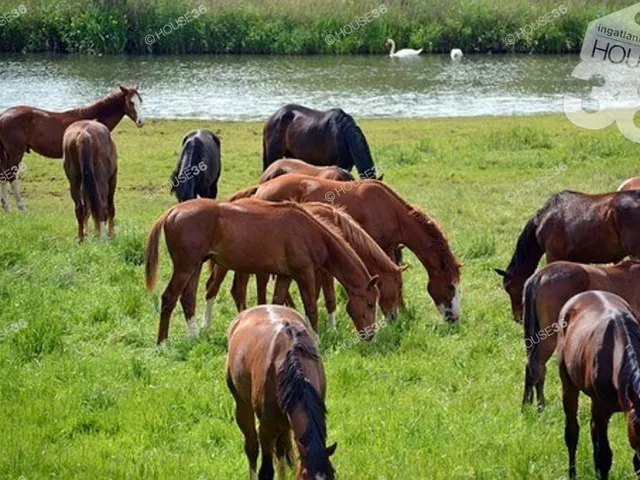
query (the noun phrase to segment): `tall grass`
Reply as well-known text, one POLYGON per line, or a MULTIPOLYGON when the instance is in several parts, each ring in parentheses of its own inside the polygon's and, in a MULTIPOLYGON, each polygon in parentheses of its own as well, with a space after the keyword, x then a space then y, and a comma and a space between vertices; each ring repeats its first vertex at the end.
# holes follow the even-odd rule
POLYGON ((530 3, 524 0, 437 0, 430 2, 419 0, 256 0, 9 0, 0 4, 0 14, 8 14, 4 22, 0 20, 0 52, 48 52, 109 54, 254 53, 285 54, 354 54, 381 53, 385 50, 384 39, 392 36, 400 46, 423 48, 429 52, 447 52, 452 48, 460 48, 467 53, 506 52, 566 53, 579 51, 585 29, 589 21, 633 3, 619 0, 592 2, 585 0, 541 0, 530 3), (536 20, 562 5, 567 8, 565 14, 544 25, 538 25, 536 20), (367 23, 362 17, 384 4, 387 12, 367 23), (179 21, 180 16, 199 8, 205 13, 179 21), (516 35, 526 24, 535 26, 530 35, 516 35), (355 31, 349 35, 335 34, 350 23, 355 31), (9 13, 20 5, 26 6, 26 13, 19 15, 9 13), (328 34, 334 34, 338 40, 331 44, 324 41, 328 34), (515 34, 516 42, 511 46, 505 37, 515 34), (154 42, 144 38, 156 33, 154 42), (164 26, 167 34, 159 33, 164 26))

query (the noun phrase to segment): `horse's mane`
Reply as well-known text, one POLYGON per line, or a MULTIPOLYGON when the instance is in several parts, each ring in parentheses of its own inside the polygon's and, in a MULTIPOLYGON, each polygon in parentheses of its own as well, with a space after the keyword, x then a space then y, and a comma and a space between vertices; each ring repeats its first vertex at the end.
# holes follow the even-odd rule
POLYGON ((318 362, 320 358, 316 345, 305 328, 288 322, 284 325, 283 332, 293 341, 278 372, 278 401, 280 406, 289 416, 293 415, 294 410, 301 405, 307 413, 308 428, 298 440, 302 443, 309 452, 305 462, 311 470, 325 472, 331 468, 324 451, 327 436, 326 427, 326 407, 319 393, 308 380, 301 365, 301 359, 304 358, 318 362))
POLYGON ((94 112, 108 113, 118 105, 119 101, 123 99, 125 95, 119 87, 106 95, 94 101, 93 103, 73 109, 75 111, 81 114, 93 113, 94 112))
MULTIPOLYGON (((625 348, 623 366, 620 372, 619 383, 626 390, 627 386, 631 386, 635 393, 636 399, 640 399, 640 362, 638 357, 640 350, 640 326, 627 312, 621 312, 615 317, 623 327, 627 338, 627 342, 625 348)), ((635 410, 640 413, 640 404, 634 405, 635 410)))

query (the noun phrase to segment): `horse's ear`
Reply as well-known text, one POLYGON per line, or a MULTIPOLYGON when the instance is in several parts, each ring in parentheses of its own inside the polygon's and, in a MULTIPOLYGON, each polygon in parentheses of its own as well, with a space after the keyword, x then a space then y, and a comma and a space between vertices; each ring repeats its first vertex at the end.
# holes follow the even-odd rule
POLYGON ((326 452, 327 457, 331 457, 335 452, 337 447, 337 442, 334 442, 334 443, 325 449, 325 454, 326 452))
POLYGON ((400 272, 403 272, 409 268, 409 264, 402 264, 404 265, 400 265, 398 268, 400 272))
POLYGON ((501 269, 494 269, 495 272, 499 275, 503 277, 505 277, 507 276, 507 272, 501 269))
POLYGON ((181 144, 182 145, 184 145, 186 141, 190 136, 192 132, 188 132, 190 133, 185 134, 182 139, 181 144))
POLYGON ((382 174, 376 179, 379 181, 383 181, 384 174, 382 174))
POLYGON ((136 83, 134 87, 134 88, 136 91, 139 90, 139 83, 136 83))
POLYGON ((379 275, 373 275, 370 280, 367 288, 370 289, 372 289, 378 285, 379 281, 379 275))
POLYGON ((128 93, 128 89, 122 85, 119 85, 120 90, 124 93, 128 93))

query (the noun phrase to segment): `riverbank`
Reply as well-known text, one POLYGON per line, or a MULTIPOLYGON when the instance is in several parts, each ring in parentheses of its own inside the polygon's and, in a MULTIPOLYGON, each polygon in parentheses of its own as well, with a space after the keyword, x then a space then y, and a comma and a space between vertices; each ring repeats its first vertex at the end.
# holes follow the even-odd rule
POLYGON ((386 52, 384 39, 392 36, 400 47, 423 48, 430 53, 447 53, 454 47, 469 53, 579 53, 587 23, 631 3, 618 1, 596 3, 585 0, 543 0, 532 3, 522 0, 485 0, 473 2, 438 0, 433 2, 390 0, 357 0, 346 5, 342 0, 308 3, 295 0, 109 0, 9 0, 0 6, 0 52, 50 52, 96 54, 129 54, 242 53, 273 54, 378 54, 386 52))

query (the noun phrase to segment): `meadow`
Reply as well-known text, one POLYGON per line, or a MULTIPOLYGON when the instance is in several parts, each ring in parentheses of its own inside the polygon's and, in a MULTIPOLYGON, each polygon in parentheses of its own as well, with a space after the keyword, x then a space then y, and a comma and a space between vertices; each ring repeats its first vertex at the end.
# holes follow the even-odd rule
MULTIPOLYGON (((93 235, 82 245, 75 240, 76 224, 61 161, 26 155, 22 185, 28 212, 0 213, 0 478, 177 478, 214 479, 244 478, 247 470, 241 435, 233 419, 233 402, 224 380, 226 328, 235 315, 228 278, 216 303, 213 328, 194 341, 188 340, 181 310, 174 311, 169 343, 156 348, 159 298, 170 274, 170 261, 164 247, 161 253, 161 280, 154 294, 144 290, 142 262, 146 237, 154 219, 175 202, 166 190, 183 133, 199 126, 217 131, 222 142, 221 198, 256 181, 261 171, 261 123, 150 120, 139 130, 126 118, 113 133, 119 152, 119 180, 116 198, 117 237, 104 243, 93 235)), ((551 193, 567 188, 593 192, 614 190, 623 179, 638 174, 638 146, 622 137, 615 128, 591 132, 576 128, 562 116, 436 119, 364 119, 359 122, 368 138, 376 164, 385 166, 385 181, 442 223, 462 267, 462 316, 456 325, 445 324, 426 293, 426 272, 411 253, 406 252, 405 293, 408 306, 396 322, 383 328, 372 343, 341 347, 356 335, 344 308, 344 294, 339 292, 338 331, 324 331, 325 311, 320 303, 321 352, 341 350, 324 358, 328 381, 328 441, 339 443, 333 462, 341 479, 559 478, 566 476, 567 456, 563 439, 564 422, 555 359, 550 363, 547 384, 548 408, 540 415, 533 407, 521 412, 524 352, 521 327, 512 321, 507 298, 493 267, 506 267, 521 227, 551 193)), ((632 469, 624 418, 618 414, 609 428, 614 457, 612 476, 631 479, 632 469)), ((578 471, 582 478, 594 478, 588 420, 589 402, 582 396, 578 471)), ((204 272, 199 291, 198 317, 204 315, 204 272)))
POLYGON ((590 21, 635 3, 630 0, 607 0, 595 2, 587 0, 454 0, 349 0, 326 0, 319 2, 308 0, 4 0, 0 6, 0 52, 49 52, 91 54, 171 54, 194 53, 315 54, 379 54, 387 51, 383 41, 388 37, 395 38, 399 47, 424 48, 426 52, 448 52, 453 48, 460 48, 466 53, 576 53, 580 51, 585 30, 590 21), (332 43, 324 40, 330 33, 338 40, 332 43), (526 34, 516 33, 525 28, 526 34))

